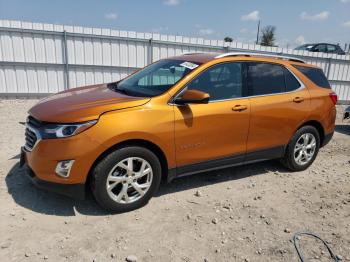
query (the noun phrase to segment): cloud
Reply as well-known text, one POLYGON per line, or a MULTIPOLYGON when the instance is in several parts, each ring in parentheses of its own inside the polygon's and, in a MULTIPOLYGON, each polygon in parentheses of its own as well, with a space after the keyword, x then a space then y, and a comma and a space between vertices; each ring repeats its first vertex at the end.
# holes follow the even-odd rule
POLYGON ((247 29, 246 28, 242 28, 241 30, 240 28, 240 33, 246 33, 247 31, 247 29))
POLYGON ((243 21, 256 21, 260 19, 260 16, 259 11, 255 10, 256 11, 252 11, 252 12, 242 16, 241 19, 243 21))
POLYGON ((302 45, 306 43, 305 38, 303 35, 299 35, 295 40, 294 42, 299 45, 302 45))
POLYGON ((342 24, 342 26, 347 27, 349 27, 350 29, 350 20, 345 22, 342 24))
POLYGON ((281 38, 283 39, 279 39, 277 42, 276 40, 276 44, 275 42, 276 46, 281 47, 288 47, 289 49, 290 43, 290 42, 288 38, 281 38))
POLYGON ((118 18, 118 15, 115 13, 107 13, 109 14, 105 14, 105 18, 110 20, 114 20, 118 18))
POLYGON ((210 35, 214 33, 214 30, 207 28, 203 28, 199 30, 199 34, 204 35, 210 35))
POLYGON ((238 42, 251 44, 255 44, 256 43, 256 39, 252 38, 242 37, 238 37, 234 39, 235 43, 236 41, 238 42))
POLYGON ((330 14, 328 11, 324 11, 322 12, 321 12, 317 14, 311 15, 306 12, 302 12, 300 15, 300 18, 303 20, 317 21, 318 20, 324 20, 328 18, 330 14))
POLYGON ((180 0, 166 0, 163 2, 165 5, 174 6, 179 5, 180 4, 180 0))
POLYGON ((340 0, 340 2, 345 3, 350 3, 350 0, 340 0))

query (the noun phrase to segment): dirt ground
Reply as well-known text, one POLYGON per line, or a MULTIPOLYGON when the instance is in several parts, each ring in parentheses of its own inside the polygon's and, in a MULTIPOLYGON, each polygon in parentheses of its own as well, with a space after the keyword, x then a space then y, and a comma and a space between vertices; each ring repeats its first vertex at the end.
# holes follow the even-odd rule
MULTIPOLYGON (((310 231, 328 241, 333 251, 345 261, 350 261, 350 125, 339 120, 334 138, 326 147, 322 148, 314 164, 305 172, 291 173, 285 169, 276 161, 271 161, 205 173, 179 179, 168 185, 163 183, 158 194, 143 208, 129 213, 114 215, 110 215, 99 208, 91 196, 86 201, 79 201, 36 189, 32 186, 18 166, 19 158, 19 149, 24 140, 24 126, 20 124, 26 117, 26 111, 37 101, 33 100, 0 100, 0 217, 0 261, 123 261, 127 260, 150 261, 298 261, 292 241, 293 233, 300 231, 310 231)), ((308 261, 330 261, 327 251, 319 242, 306 238, 300 238, 301 249, 308 261)))

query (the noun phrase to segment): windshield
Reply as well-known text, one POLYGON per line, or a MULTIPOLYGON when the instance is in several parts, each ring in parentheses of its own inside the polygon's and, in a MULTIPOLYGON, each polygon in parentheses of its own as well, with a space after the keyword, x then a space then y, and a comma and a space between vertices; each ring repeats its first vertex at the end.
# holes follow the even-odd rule
POLYGON ((176 83, 185 76, 200 65, 199 63, 194 63, 182 60, 161 60, 154 63, 137 72, 129 77, 119 82, 109 84, 110 88, 118 92, 121 92, 127 95, 133 96, 146 97, 152 97, 157 96, 163 93, 168 90, 176 83))

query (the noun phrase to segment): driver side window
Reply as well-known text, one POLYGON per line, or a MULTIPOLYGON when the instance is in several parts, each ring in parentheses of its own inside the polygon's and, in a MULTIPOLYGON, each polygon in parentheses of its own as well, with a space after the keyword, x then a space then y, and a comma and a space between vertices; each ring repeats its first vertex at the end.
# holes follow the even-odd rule
POLYGON ((243 68, 242 63, 238 62, 229 62, 216 65, 207 69, 198 76, 187 85, 187 88, 201 91, 209 94, 210 98, 210 101, 238 98, 243 96, 242 91, 242 76, 243 68))

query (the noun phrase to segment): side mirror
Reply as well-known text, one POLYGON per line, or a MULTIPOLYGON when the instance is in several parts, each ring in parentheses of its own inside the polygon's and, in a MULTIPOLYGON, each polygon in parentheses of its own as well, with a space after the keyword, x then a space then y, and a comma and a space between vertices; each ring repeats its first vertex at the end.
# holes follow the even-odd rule
POLYGON ((179 97, 175 98, 174 102, 177 104, 181 105, 193 103, 191 104, 205 104, 209 102, 209 98, 210 98, 209 94, 198 90, 187 90, 179 97))

